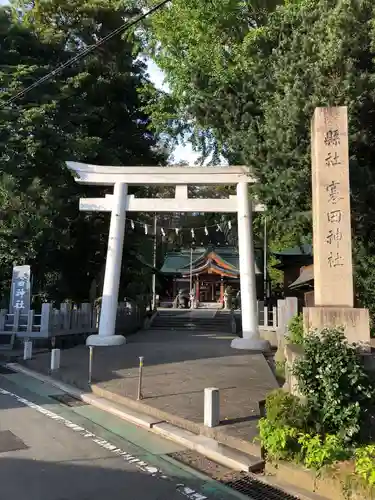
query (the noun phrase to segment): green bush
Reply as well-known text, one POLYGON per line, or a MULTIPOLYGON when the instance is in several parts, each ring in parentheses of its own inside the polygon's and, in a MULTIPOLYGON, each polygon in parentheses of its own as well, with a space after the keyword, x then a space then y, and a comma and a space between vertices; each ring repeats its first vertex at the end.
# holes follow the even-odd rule
POLYGON ((306 425, 307 415, 308 410, 298 397, 294 396, 291 394, 280 389, 271 392, 266 399, 266 418, 274 425, 284 427, 293 427, 300 430, 304 429, 306 425))
POLYGON ((303 345, 304 341, 303 324, 303 316, 304 315, 300 314, 299 315, 295 315, 290 321, 288 325, 288 333, 287 338, 290 343, 299 345, 303 345))
POLYGON ((259 432, 260 440, 268 458, 274 460, 292 460, 298 452, 298 430, 292 427, 284 425, 285 426, 279 426, 272 422, 267 418, 262 418, 259 422, 259 432))
POLYGON ((300 392, 305 397, 307 406, 309 410, 314 433, 322 435, 329 434, 337 434, 347 441, 352 441, 359 433, 361 420, 364 421, 372 395, 372 388, 369 379, 364 370, 362 361, 354 345, 349 345, 341 329, 325 329, 318 333, 314 333, 306 336, 304 342, 304 358, 295 362, 292 369, 294 374, 297 378, 300 392))
POLYGON ((355 451, 355 470, 356 474, 360 476, 365 482, 373 488, 375 485, 375 445, 370 445, 360 448, 355 451))
POLYGON ((285 381, 285 374, 286 364, 285 360, 281 361, 276 361, 275 364, 275 374, 277 379, 279 383, 279 385, 283 385, 285 381))
POLYGON ((345 460, 352 456, 352 451, 346 447, 340 436, 327 434, 325 437, 315 434, 300 434, 298 438, 298 443, 302 446, 300 451, 304 465, 308 468, 318 470, 322 469, 324 466, 332 464, 338 461, 345 460))

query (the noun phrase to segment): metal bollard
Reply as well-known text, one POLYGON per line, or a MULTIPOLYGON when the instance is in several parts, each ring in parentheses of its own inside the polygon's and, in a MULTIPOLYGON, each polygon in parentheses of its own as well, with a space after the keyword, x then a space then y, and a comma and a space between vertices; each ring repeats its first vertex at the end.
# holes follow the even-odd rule
POLYGON ((91 386, 92 378, 92 371, 93 359, 93 355, 94 347, 93 346, 89 346, 89 367, 88 382, 91 386))
POLYGON ((139 358, 139 371, 138 390, 138 395, 137 399, 139 400, 143 399, 142 390, 142 377, 143 365, 144 357, 142 356, 140 357, 139 358))

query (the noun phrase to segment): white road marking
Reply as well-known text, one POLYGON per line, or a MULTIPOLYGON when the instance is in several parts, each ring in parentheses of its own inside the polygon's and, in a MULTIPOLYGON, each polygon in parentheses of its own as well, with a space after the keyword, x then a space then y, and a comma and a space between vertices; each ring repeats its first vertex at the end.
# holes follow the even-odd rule
MULTIPOLYGON (((19 402, 51 419, 64 425, 73 431, 79 433, 82 437, 91 439, 96 444, 118 456, 121 456, 127 463, 132 464, 139 469, 144 472, 160 479, 171 481, 172 480, 158 468, 150 465, 145 462, 140 460, 128 453, 124 451, 107 441, 97 436, 91 432, 67 419, 30 401, 7 390, 0 388, 0 394, 14 398, 19 402)), ((208 500, 208 498, 196 491, 189 488, 183 484, 176 484, 176 490, 190 500, 208 500)))

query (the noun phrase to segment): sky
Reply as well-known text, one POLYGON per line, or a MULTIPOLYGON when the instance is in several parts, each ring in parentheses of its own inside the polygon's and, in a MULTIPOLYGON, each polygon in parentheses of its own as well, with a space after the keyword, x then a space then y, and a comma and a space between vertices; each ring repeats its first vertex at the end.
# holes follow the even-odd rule
MULTIPOLYGON (((160 68, 151 60, 148 60, 148 70, 150 77, 156 88, 163 90, 167 92, 169 91, 168 85, 164 83, 164 75, 160 68)), ((198 156, 198 154, 192 150, 191 144, 187 143, 185 146, 181 145, 176 147, 173 153, 174 159, 177 162, 181 160, 184 160, 190 164, 193 165, 198 156)))
MULTIPOLYGON (((177 162, 183 160, 193 165, 198 156, 198 154, 193 151, 191 146, 189 143, 184 146, 182 145, 176 147, 173 153, 174 159, 177 162)), ((148 63, 148 70, 150 78, 156 87, 163 90, 168 91, 168 86, 164 82, 164 77, 163 73, 157 65, 153 61, 149 60, 148 63)), ((8 4, 8 0, 0 0, 0 5, 8 4)))

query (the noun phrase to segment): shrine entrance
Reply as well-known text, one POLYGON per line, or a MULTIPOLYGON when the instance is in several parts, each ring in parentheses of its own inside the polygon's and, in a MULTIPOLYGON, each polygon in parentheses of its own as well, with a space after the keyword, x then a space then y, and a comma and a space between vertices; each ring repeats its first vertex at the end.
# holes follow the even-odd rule
MULTIPOLYGON (((238 213, 238 232, 242 327, 243 337, 234 339, 231 344, 234 349, 267 350, 269 346, 268 342, 262 340, 259 335, 258 324, 255 266, 252 220, 252 211, 264 210, 262 206, 253 205, 248 196, 248 184, 256 182, 248 174, 247 168, 243 166, 205 167, 178 167, 130 166, 124 167, 91 165, 74 162, 67 162, 68 168, 76 174, 76 181, 81 184, 114 186, 113 195, 107 195, 103 198, 80 199, 80 211, 106 211, 111 212, 108 246, 98 334, 89 336, 86 345, 97 346, 111 346, 126 343, 125 337, 115 334, 116 319, 126 215, 127 212, 194 212, 238 213), (188 185, 218 185, 237 185, 237 194, 224 199, 216 199, 188 198, 188 185), (167 199, 159 198, 137 198, 133 195, 128 195, 128 185, 176 185, 175 197, 167 199)), ((217 292, 211 288, 208 292, 212 294, 217 292)))

